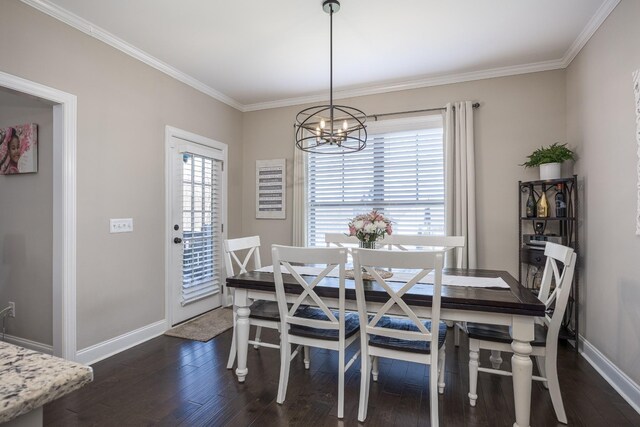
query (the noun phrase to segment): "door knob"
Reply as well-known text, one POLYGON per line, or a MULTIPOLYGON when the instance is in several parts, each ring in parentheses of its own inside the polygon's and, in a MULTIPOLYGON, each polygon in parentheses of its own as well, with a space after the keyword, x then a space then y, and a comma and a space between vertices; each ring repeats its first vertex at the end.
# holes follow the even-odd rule
POLYGON ((177 244, 182 243, 182 239, 178 237, 175 237, 173 241, 177 244))

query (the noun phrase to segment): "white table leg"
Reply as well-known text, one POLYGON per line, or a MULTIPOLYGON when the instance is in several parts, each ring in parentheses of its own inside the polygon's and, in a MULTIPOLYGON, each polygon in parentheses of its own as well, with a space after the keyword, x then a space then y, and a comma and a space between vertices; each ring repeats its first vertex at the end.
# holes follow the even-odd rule
POLYGON ((236 310, 236 337, 237 359, 237 367, 236 372, 239 382, 244 382, 248 373, 247 362, 248 345, 250 328, 249 316, 250 314, 249 301, 247 297, 247 291, 244 289, 235 288, 234 303, 236 310))
POLYGON ((512 335, 513 341, 511 346, 514 353, 512 357, 512 370, 516 421, 513 427, 530 427, 531 398, 532 376, 533 363, 530 357, 532 350, 530 342, 534 339, 534 317, 514 316, 512 326, 512 335))

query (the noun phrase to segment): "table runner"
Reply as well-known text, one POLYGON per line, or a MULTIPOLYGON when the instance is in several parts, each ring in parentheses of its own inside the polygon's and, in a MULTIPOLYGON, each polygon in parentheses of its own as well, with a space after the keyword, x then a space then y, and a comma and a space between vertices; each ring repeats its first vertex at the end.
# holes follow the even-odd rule
MULTIPOLYGON (((486 288, 500 288, 509 289, 509 285, 500 277, 489 278, 485 277, 459 276, 443 274, 442 281, 442 285, 453 286, 473 287, 486 288)), ((320 267, 298 266, 294 266, 295 270, 301 275, 316 276, 322 272, 324 268, 320 267)), ((394 272, 393 276, 386 281, 406 282, 415 276, 413 273, 399 272, 394 272)), ((417 283, 423 284, 432 284, 434 276, 432 271, 417 283)), ((262 272, 273 272, 273 266, 267 266, 256 270, 262 272)), ((338 277, 337 268, 328 274, 329 277, 338 277)))

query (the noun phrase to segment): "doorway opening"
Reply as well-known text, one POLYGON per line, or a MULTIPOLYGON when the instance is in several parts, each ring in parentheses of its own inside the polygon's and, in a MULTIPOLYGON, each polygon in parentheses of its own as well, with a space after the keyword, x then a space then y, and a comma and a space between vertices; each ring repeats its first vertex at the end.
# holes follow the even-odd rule
POLYGON ((52 211, 53 238, 52 265, 52 332, 53 354, 69 360, 76 360, 76 178, 76 143, 77 121, 77 96, 0 71, 0 87, 40 99, 51 104, 53 109, 52 168, 52 187, 53 192, 52 211))

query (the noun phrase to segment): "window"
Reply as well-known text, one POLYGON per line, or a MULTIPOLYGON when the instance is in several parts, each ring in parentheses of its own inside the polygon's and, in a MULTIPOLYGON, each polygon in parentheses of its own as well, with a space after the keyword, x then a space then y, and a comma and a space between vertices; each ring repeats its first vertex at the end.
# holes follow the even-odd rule
POLYGON ((220 279, 216 265, 221 265, 220 252, 220 237, 218 231, 220 227, 220 217, 222 161, 190 153, 183 153, 182 189, 183 241, 182 289, 183 305, 187 304, 218 292, 220 287, 220 279))
POLYGON ((376 127, 376 123, 370 126, 367 147, 362 151, 341 156, 308 153, 307 163, 307 246, 325 246, 324 235, 328 232, 347 232, 347 222, 356 215, 376 208, 394 221, 394 233, 412 235, 445 235, 444 166, 444 151, 442 117, 438 115, 426 117, 388 121, 376 127))

